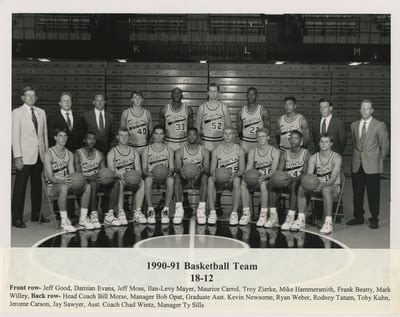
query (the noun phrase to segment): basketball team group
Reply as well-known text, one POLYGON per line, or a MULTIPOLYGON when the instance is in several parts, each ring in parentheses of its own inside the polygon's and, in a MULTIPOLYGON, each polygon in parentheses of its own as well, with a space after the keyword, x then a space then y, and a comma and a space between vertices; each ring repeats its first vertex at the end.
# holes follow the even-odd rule
MULTIPOLYGON (((324 221, 320 233, 329 234, 333 231, 332 209, 342 190, 342 156, 347 138, 343 121, 333 114, 333 105, 328 98, 319 99, 320 116, 311 123, 297 111, 295 97, 287 97, 283 100, 284 114, 278 118, 276 126, 276 141, 279 148, 270 145, 270 116, 267 107, 257 103, 257 89, 252 87, 247 90, 247 103, 237 113, 236 130, 232 127, 230 111, 226 103, 219 99, 219 85, 209 84, 207 101, 199 106, 195 116, 192 108, 182 102, 183 96, 181 89, 175 87, 171 93, 171 102, 159 110, 159 125, 153 125, 152 114, 143 106, 144 96, 141 91, 132 91, 131 106, 122 113, 120 127, 114 137, 112 115, 105 111, 106 100, 103 94, 96 94, 93 101, 94 109, 79 117, 72 108, 73 99, 70 92, 62 92, 59 100, 60 110, 46 118, 45 111, 35 106, 37 96, 34 87, 25 87, 22 92, 23 105, 12 111, 12 148, 16 172, 12 201, 12 225, 19 228, 27 227, 23 220, 25 195, 28 179, 31 183, 31 221, 50 221, 41 215, 42 184, 46 184, 46 195, 57 201, 61 219, 61 229, 71 233, 77 230, 70 220, 75 208, 69 208, 69 194, 80 197, 79 227, 83 229, 101 228, 99 208, 99 193, 106 197, 101 216, 104 226, 122 226, 128 224, 123 202, 127 191, 134 195, 133 221, 143 224, 155 224, 160 217, 162 224, 181 224, 184 217, 183 194, 185 188, 199 189, 199 201, 196 213, 198 225, 215 225, 219 219, 217 191, 231 190, 233 207, 229 219, 230 226, 248 225, 252 219, 251 194, 260 191, 260 206, 256 226, 296 231, 305 229, 308 198, 319 195, 323 200, 324 221), (165 204, 160 215, 156 215, 153 199, 153 188, 165 187, 165 204), (284 223, 279 223, 277 204, 281 192, 289 195, 289 207, 284 223), (314 155, 306 148, 314 141, 314 155), (169 209, 174 200, 175 206, 173 214, 169 209), (235 142, 238 134, 240 145, 235 142)), ((371 229, 378 229, 380 197, 380 175, 383 170, 383 162, 389 151, 388 131, 385 124, 372 116, 374 111, 372 100, 366 99, 360 102, 360 119, 351 124, 353 155, 352 159, 353 217, 346 225, 359 225, 364 223, 364 193, 366 189, 370 214, 369 225, 371 229)))

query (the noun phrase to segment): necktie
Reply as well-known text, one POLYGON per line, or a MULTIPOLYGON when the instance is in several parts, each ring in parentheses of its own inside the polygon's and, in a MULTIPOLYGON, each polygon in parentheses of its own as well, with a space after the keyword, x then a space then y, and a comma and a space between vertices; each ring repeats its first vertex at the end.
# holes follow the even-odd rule
POLYGON ((72 130, 72 125, 69 115, 71 114, 67 112, 66 114, 67 118, 67 123, 69 130, 72 130))
POLYGON ((322 135, 326 133, 326 119, 324 119, 322 125, 321 133, 322 135))
POLYGON ((364 120, 364 122, 361 132, 360 140, 361 150, 363 150, 365 140, 367 131, 366 127, 366 123, 364 120))
POLYGON ((31 108, 32 121, 34 125, 37 135, 38 133, 38 122, 34 112, 34 110, 35 109, 31 108))
POLYGON ((99 123, 100 133, 103 134, 104 128, 104 120, 102 112, 100 112, 99 117, 99 123))

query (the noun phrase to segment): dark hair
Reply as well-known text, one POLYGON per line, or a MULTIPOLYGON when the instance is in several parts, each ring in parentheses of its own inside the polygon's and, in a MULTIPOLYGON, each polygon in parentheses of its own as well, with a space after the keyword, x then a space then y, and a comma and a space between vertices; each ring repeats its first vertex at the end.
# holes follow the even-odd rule
POLYGON ((214 83, 210 83, 207 88, 207 90, 210 90, 210 87, 217 87, 218 91, 220 91, 220 88, 218 84, 214 83))
POLYGON ((330 107, 333 107, 333 102, 332 104, 331 100, 326 97, 324 97, 320 99, 319 102, 319 103, 326 102, 328 103, 330 107))
POLYGON ((195 127, 189 127, 188 130, 188 132, 191 131, 197 132, 195 133, 198 134, 198 129, 195 127))
POLYGON ((300 131, 296 130, 292 130, 290 133, 290 135, 295 134, 297 134, 301 139, 303 136, 303 135, 300 131))
POLYGON ((94 96, 94 100, 96 97, 97 96, 102 96, 105 101, 106 99, 105 94, 103 93, 96 93, 94 96))
POLYGON ((256 131, 256 135, 258 135, 260 133, 265 133, 268 137, 269 135, 269 129, 268 129, 264 127, 262 128, 261 128, 256 131))
POLYGON ((320 136, 320 140, 323 138, 329 138, 331 142, 333 142, 332 137, 329 133, 325 133, 320 136))
POLYGON ((73 98, 71 93, 66 91, 63 91, 60 95, 59 99, 61 102, 61 98, 64 96, 69 96, 71 98, 71 102, 73 98))
POLYGON ((258 93, 257 89, 255 87, 251 87, 247 89, 247 93, 250 93, 248 92, 252 90, 255 91, 256 95, 258 93))
POLYGON ((370 103, 371 104, 371 108, 373 108, 373 104, 371 99, 363 99, 362 101, 361 99, 360 105, 365 102, 366 103, 370 103))
POLYGON ((131 97, 132 99, 133 97, 134 94, 141 96, 144 100, 144 95, 142 91, 138 90, 134 90, 133 92, 132 90, 131 97))
POLYGON ((128 132, 129 134, 129 129, 125 127, 120 127, 117 132, 119 135, 119 132, 128 132))
POLYGON ((27 86, 23 88, 22 92, 22 96, 26 95, 25 94, 25 92, 30 91, 31 91, 35 92, 36 95, 36 92, 36 91, 34 87, 30 86, 27 86))
POLYGON ((159 129, 163 130, 163 133, 165 133, 165 128, 164 127, 160 125, 156 125, 155 127, 154 125, 153 132, 154 134, 156 130, 159 129))
POLYGON ((66 128, 55 128, 53 131, 53 135, 54 137, 58 135, 60 132, 64 132, 64 133, 68 134, 68 132, 66 128))
POLYGON ((284 102, 289 101, 293 101, 296 105, 297 102, 295 97, 291 96, 288 96, 284 98, 284 102))
POLYGON ((92 131, 87 131, 86 136, 86 137, 91 134, 92 136, 93 134, 96 138, 96 134, 92 131))

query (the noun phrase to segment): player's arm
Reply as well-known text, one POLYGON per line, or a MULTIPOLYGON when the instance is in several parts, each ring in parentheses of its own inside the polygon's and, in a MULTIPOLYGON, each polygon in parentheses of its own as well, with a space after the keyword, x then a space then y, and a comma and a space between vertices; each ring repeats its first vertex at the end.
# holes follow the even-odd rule
POLYGON ((203 109, 203 105, 200 105, 198 111, 197 110, 196 123, 196 127, 198 131, 200 137, 202 134, 202 129, 201 131, 202 123, 203 109))
POLYGON ((224 103, 223 102, 222 109, 224 116, 225 127, 232 127, 231 118, 230 119, 230 114, 228 106, 224 103))
POLYGON ((308 123, 304 116, 302 116, 302 120, 301 124, 303 137, 303 143, 302 147, 305 148, 307 148, 309 143, 310 137, 310 133, 308 123))
POLYGON ((188 114, 188 127, 192 127, 194 122, 193 114, 193 110, 192 108, 188 106, 187 108, 188 114))
POLYGON ((81 163, 81 159, 79 154, 78 151, 75 151, 74 156, 74 163, 76 172, 82 173, 81 163))
POLYGON ((67 153, 70 159, 69 158, 68 167, 68 173, 70 174, 75 172, 74 159, 74 158, 73 154, 69 151, 67 149, 67 153))
POLYGON ((203 169, 202 173, 206 175, 209 175, 210 169, 210 153, 207 149, 203 148, 203 169))
POLYGON ((169 160, 168 158, 169 164, 169 171, 167 176, 170 177, 174 174, 175 167, 174 162, 174 154, 175 152, 169 148, 168 147, 169 156, 169 160))
POLYGON ((281 137, 280 124, 282 117, 282 116, 278 118, 276 125, 276 130, 275 132, 277 145, 279 148, 281 137))
POLYGON ((63 178, 55 178, 53 173, 52 164, 52 160, 49 151, 46 151, 44 154, 44 168, 47 178, 51 183, 56 184, 62 184, 71 185, 71 182, 68 176, 67 176, 63 178))
POLYGON ((242 118, 241 113, 242 115, 242 109, 240 109, 237 113, 237 129, 238 135, 240 140, 242 140, 243 134, 243 125, 242 118))
POLYGON ((322 183, 320 183, 316 190, 317 191, 323 190, 321 189, 328 186, 330 186, 335 183, 336 180, 340 173, 341 169, 342 159, 341 155, 337 154, 333 162, 333 167, 330 178, 326 182, 322 183))
POLYGON ((121 116, 120 127, 127 127, 127 111, 125 111, 127 110, 123 111, 121 116))
POLYGON ((240 177, 244 174, 245 168, 245 153, 243 149, 244 148, 239 147, 239 168, 238 172, 233 175, 236 176, 240 177))
POLYGON ((277 170, 282 171, 284 171, 285 167, 286 160, 285 159, 285 153, 287 152, 282 152, 279 159, 279 162, 277 170))
POLYGON ((159 111, 159 123, 165 130, 166 125, 165 118, 165 107, 161 107, 159 111))
POLYGON ((178 149, 175 153, 175 171, 177 174, 181 174, 180 172, 183 164, 182 163, 182 149, 178 149))
POLYGON ((147 146, 143 149, 142 154, 142 167, 143 175, 146 177, 152 177, 152 173, 148 171, 148 146, 147 146))
POLYGON ((254 161, 255 149, 251 149, 248 154, 247 157, 247 165, 245 171, 252 169, 253 169, 254 165, 254 161))
POLYGON ((105 168, 106 166, 106 162, 104 154, 101 152, 100 151, 101 159, 102 157, 100 164, 100 169, 105 168))
POLYGON ((151 114, 147 109, 146 112, 147 110, 148 124, 148 128, 147 141, 148 143, 151 138, 153 133, 153 123, 151 114))
POLYGON ((210 175, 215 177, 215 171, 217 164, 217 154, 218 148, 214 148, 212 151, 211 157, 210 174, 210 175))
POLYGON ((135 171, 141 176, 142 176, 142 168, 141 164, 140 155, 135 149, 133 149, 135 156, 134 163, 135 167, 135 171))
POLYGON ((311 156, 308 161, 307 168, 307 174, 314 174, 315 169, 316 165, 316 155, 318 154, 315 154, 311 156))
POLYGON ((273 148, 272 153, 272 158, 271 173, 267 175, 269 180, 271 176, 277 169, 279 165, 280 161, 281 151, 277 149, 273 148))
POLYGON ((267 129, 268 129, 269 132, 270 130, 269 131, 270 127, 270 117, 269 112, 265 106, 261 106, 262 108, 262 113, 263 127, 267 129))

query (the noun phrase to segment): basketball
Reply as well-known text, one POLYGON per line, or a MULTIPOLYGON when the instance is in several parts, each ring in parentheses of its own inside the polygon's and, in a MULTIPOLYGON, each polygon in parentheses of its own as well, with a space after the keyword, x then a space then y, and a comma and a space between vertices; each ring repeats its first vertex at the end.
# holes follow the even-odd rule
POLYGON ((169 171, 167 166, 163 164, 159 164, 155 166, 154 167, 151 171, 156 181, 162 182, 166 180, 168 172, 169 171))
POLYGON ((82 173, 76 172, 69 175, 72 183, 71 188, 75 190, 81 190, 84 186, 86 183, 85 177, 84 177, 82 173))
POLYGON ((223 185, 227 183, 231 178, 232 174, 230 170, 226 168, 217 168, 215 171, 216 184, 217 183, 223 185))
POLYGON ((273 186, 277 188, 281 188, 285 187, 285 183, 289 178, 289 176, 283 171, 275 171, 271 176, 271 182, 273 186))
POLYGON ((181 174, 188 180, 192 180, 199 176, 201 172, 199 166, 193 163, 189 163, 184 165, 183 165, 181 169, 181 174))
POLYGON ((113 182, 115 178, 114 172, 111 169, 107 168, 103 168, 99 170, 97 175, 99 176, 100 184, 105 185, 107 185, 113 182))
POLYGON ((124 174, 124 179, 127 186, 136 186, 140 183, 141 179, 141 177, 138 172, 134 170, 130 170, 124 174))
POLYGON ((312 191, 316 189, 320 183, 318 177, 314 174, 304 174, 301 180, 301 184, 304 189, 308 191, 312 191))
POLYGON ((261 177, 262 176, 260 172, 256 169, 250 169, 244 173, 244 179, 245 183, 249 186, 254 186, 258 185, 259 177, 261 177))

